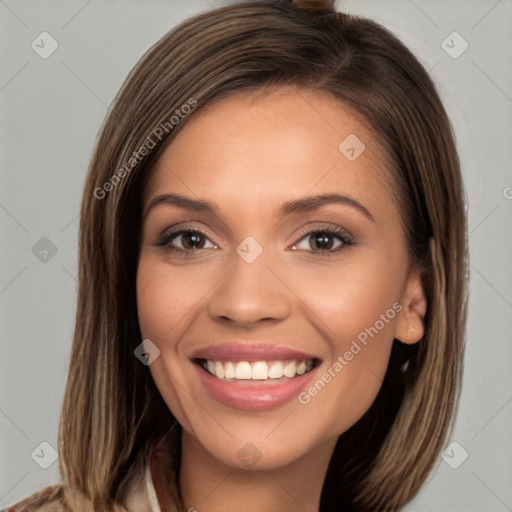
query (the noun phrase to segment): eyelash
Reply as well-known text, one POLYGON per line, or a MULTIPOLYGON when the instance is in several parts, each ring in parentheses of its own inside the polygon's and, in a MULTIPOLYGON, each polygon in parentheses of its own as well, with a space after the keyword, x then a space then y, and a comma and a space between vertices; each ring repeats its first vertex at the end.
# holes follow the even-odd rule
MULTIPOLYGON (((355 239, 344 230, 340 228, 335 228, 327 226, 305 231, 301 234, 297 243, 293 244, 293 248, 306 237, 313 234, 324 233, 332 236, 336 236, 342 243, 338 248, 326 250, 309 250, 310 253, 322 256, 329 256, 334 255, 345 249, 347 247, 355 244, 355 239)), ((208 236, 203 232, 199 230, 190 228, 192 229, 180 229, 163 235, 155 244, 157 246, 164 247, 169 251, 178 253, 189 256, 202 250, 201 249, 191 250, 182 249, 171 245, 171 241, 178 236, 186 233, 199 235, 208 239, 208 236)))

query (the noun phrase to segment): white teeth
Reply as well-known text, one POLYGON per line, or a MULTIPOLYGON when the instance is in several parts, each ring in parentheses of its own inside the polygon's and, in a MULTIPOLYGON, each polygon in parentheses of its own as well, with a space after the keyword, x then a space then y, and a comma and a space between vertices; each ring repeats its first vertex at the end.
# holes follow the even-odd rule
POLYGON ((218 360, 203 360, 203 366, 212 374, 221 379, 258 380, 275 379, 279 379, 283 377, 291 378, 302 375, 313 368, 313 360, 308 360, 264 361, 257 361, 253 362, 243 361, 236 362, 230 361, 223 362, 218 360))
POLYGON ((225 372, 223 364, 219 361, 215 361, 214 366, 215 373, 219 378, 223 378, 225 374, 225 372))
POLYGON ((268 374, 269 378, 275 378, 275 379, 283 377, 283 363, 280 361, 275 361, 268 364, 268 374))
POLYGON ((251 366, 249 362, 243 361, 238 363, 237 363, 235 367, 235 378, 238 379, 251 379, 252 373, 251 366))
POLYGON ((254 380, 264 380, 268 378, 268 368, 267 363, 263 361, 258 361, 260 362, 256 362, 251 365, 252 368, 251 377, 254 380))
POLYGON ((228 362, 224 363, 224 377, 227 379, 231 379, 235 378, 235 367, 233 362, 228 362))
POLYGON ((296 372, 296 365, 295 361, 289 361, 284 364, 283 369, 283 375, 290 378, 295 376, 296 372))

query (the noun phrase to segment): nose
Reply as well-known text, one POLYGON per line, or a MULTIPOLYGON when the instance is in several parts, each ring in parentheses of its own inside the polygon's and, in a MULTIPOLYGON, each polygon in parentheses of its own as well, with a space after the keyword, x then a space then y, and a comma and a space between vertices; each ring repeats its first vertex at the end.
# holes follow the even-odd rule
POLYGON ((265 251, 254 261, 249 263, 235 253, 233 257, 233 267, 222 279, 212 292, 208 306, 209 313, 214 320, 229 321, 239 326, 249 327, 263 320, 283 320, 289 316, 292 308, 292 293, 278 277, 277 265, 272 264, 265 251))

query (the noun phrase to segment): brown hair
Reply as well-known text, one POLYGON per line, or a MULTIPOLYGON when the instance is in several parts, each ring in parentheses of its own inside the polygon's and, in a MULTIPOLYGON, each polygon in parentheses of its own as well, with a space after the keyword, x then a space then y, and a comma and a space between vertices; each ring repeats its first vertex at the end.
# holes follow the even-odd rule
POLYGON ((171 31, 146 53, 124 83, 102 128, 89 169, 81 210, 78 308, 70 366, 59 431, 60 466, 69 505, 78 510, 112 510, 123 501, 128 483, 140 469, 140 457, 176 423, 162 399, 147 368, 134 357, 134 348, 142 342, 137 319, 135 284, 141 216, 141 190, 156 157, 193 115, 210 102, 239 92, 288 85, 327 92, 355 110, 375 131, 393 163, 393 178, 412 260, 423 267, 428 306, 423 340, 409 347, 395 340, 388 371, 377 399, 359 422, 339 437, 322 491, 321 510, 396 510, 418 491, 438 457, 449 432, 460 390, 466 312, 467 252, 465 208, 459 164, 450 123, 430 77, 416 59, 392 34, 375 22, 341 13, 298 10, 287 1, 265 1, 232 5, 190 19, 171 31))

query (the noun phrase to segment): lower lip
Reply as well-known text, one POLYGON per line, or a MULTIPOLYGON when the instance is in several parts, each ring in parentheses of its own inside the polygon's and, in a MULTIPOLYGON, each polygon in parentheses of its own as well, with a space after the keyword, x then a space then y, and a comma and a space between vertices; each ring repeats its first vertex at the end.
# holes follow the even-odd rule
POLYGON ((317 367, 302 375, 293 378, 287 381, 278 383, 274 385, 265 384, 257 385, 254 380, 251 385, 246 385, 236 382, 222 380, 212 375, 197 364, 194 364, 204 387, 209 395, 222 404, 232 408, 246 410, 269 410, 277 407, 287 402, 300 393, 302 389, 306 387, 312 379, 317 369, 317 367))

